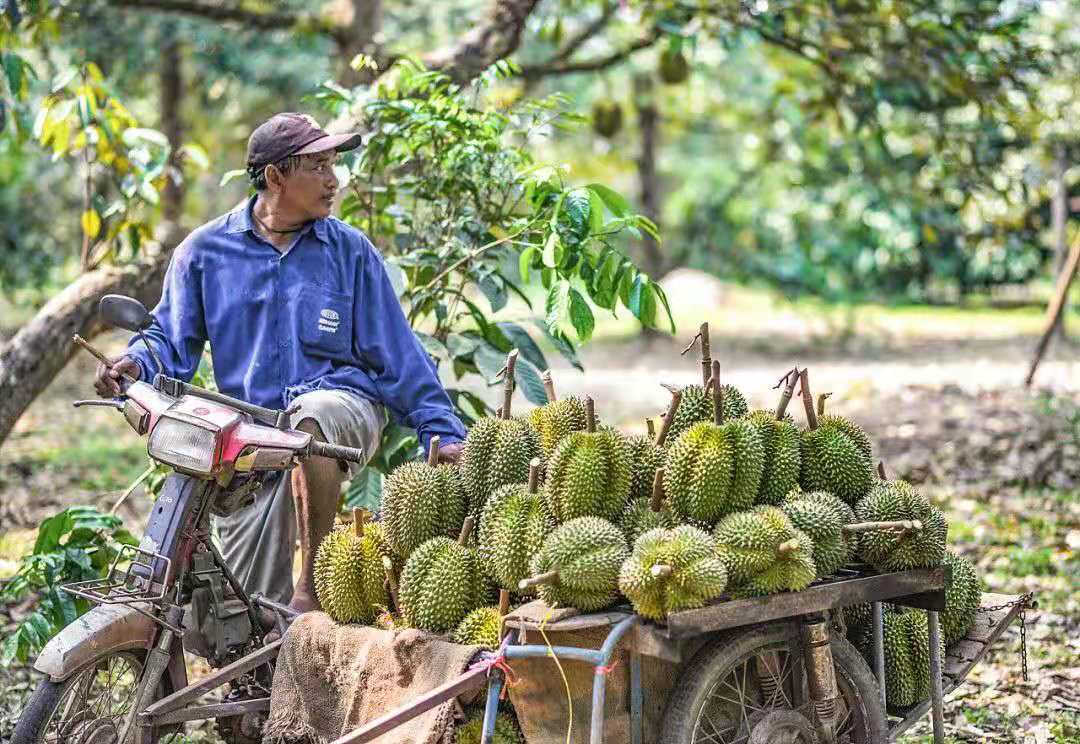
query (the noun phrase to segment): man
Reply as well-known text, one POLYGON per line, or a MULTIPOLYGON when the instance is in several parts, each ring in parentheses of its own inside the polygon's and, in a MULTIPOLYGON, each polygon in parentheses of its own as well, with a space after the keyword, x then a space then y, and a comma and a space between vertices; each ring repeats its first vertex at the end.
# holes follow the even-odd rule
MULTIPOLYGON (((338 184, 333 169, 337 153, 357 148, 359 134, 327 135, 307 116, 282 112, 256 128, 248 141, 247 171, 257 193, 245 205, 195 230, 175 251, 147 337, 161 359, 167 375, 190 381, 197 368, 206 341, 210 343, 216 382, 221 392, 269 408, 300 407, 293 425, 325 441, 362 448, 369 458, 379 443, 384 422, 383 405, 417 433, 425 450, 432 435, 441 437, 441 459, 457 460, 465 433, 431 361, 403 315, 379 254, 364 234, 330 216, 338 184)), ((318 456, 266 484, 250 507, 216 521, 224 558, 247 589, 305 611, 319 607, 313 585, 313 553, 333 525, 345 465, 318 456), (298 529, 303 569, 294 591, 292 579, 292 556, 298 529)), ((116 394, 122 373, 149 381, 157 370, 149 353, 132 339, 125 356, 108 367, 99 366, 96 387, 101 395, 116 394)))

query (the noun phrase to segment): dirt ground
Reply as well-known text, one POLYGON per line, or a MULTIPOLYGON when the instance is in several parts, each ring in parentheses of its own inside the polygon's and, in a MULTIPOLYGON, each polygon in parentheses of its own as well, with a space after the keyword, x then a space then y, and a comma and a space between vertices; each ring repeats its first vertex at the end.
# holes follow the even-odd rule
MULTIPOLYGON (((927 330, 914 336, 877 330, 830 337, 827 323, 812 326, 781 314, 763 334, 761 318, 716 323, 712 354, 723 362, 725 379, 747 393, 756 405, 775 406, 777 379, 795 363, 810 368, 814 392, 830 392, 829 409, 853 418, 867 428, 889 473, 915 482, 949 515, 952 548, 976 561, 989 590, 1007 593, 1036 592, 1040 609, 1027 613, 1029 681, 1021 680, 1019 628, 1014 626, 946 705, 947 733, 955 742, 1080 742, 1080 413, 1080 349, 1060 344, 1038 373, 1038 389, 1027 393, 1021 386, 1034 340, 1030 334, 990 328, 983 334, 927 330)), ((28 412, 0 454, 0 578, 13 570, 11 545, 27 545, 40 518, 66 505, 89 502, 108 509, 124 484, 145 466, 141 445, 112 411, 71 411, 71 399, 90 395, 88 360, 81 359, 70 365, 28 412)), ((643 419, 664 409, 669 396, 659 382, 683 384, 700 379, 692 354, 678 356, 688 339, 638 338, 599 340, 582 355, 586 374, 557 363, 556 384, 561 393, 588 393, 596 399, 599 415, 628 429, 643 429, 643 419)), ((34 680, 28 669, 0 669, 0 740, 10 734, 13 718, 34 680)), ((0 632, 9 631, 26 608, 0 608, 0 632)), ((136 493, 120 511, 134 525, 145 505, 136 493)), ((903 742, 929 741, 929 722, 919 725, 903 742)), ((801 402, 796 398, 789 408, 801 422, 801 402)), ((116 348, 120 338, 111 336, 105 345, 116 348)))

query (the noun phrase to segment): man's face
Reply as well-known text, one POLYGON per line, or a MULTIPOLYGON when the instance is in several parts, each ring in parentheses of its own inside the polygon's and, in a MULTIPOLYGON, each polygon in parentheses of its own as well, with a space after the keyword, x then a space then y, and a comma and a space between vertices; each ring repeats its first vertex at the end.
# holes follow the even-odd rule
POLYGON ((338 155, 333 151, 329 152, 302 156, 299 165, 283 178, 280 198, 285 205, 303 215, 305 219, 315 219, 328 217, 332 211, 333 202, 339 183, 333 170, 338 155))

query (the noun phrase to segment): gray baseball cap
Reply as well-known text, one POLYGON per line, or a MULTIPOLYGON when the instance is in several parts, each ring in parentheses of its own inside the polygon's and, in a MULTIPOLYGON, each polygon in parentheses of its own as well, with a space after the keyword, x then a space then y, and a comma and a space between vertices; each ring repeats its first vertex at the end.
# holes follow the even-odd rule
POLYGON ((321 129, 312 117, 301 113, 287 112, 276 114, 255 129, 249 137, 247 152, 247 168, 257 170, 293 155, 321 153, 332 150, 340 152, 356 149, 361 143, 361 135, 356 132, 332 135, 321 129))

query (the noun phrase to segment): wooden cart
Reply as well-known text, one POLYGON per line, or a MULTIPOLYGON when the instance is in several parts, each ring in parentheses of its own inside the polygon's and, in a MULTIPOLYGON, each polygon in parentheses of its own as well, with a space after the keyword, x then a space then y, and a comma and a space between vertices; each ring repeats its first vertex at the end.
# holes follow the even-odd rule
POLYGON ((966 638, 950 646, 943 659, 938 652, 939 613, 944 607, 948 570, 944 567, 879 574, 863 566, 852 566, 801 591, 750 599, 726 599, 702 608, 671 614, 664 625, 645 621, 627 608, 544 621, 542 626, 549 637, 590 628, 607 634, 595 649, 527 642, 541 627, 540 621, 510 617, 503 645, 454 682, 337 740, 334 744, 361 744, 462 692, 487 684, 484 742, 489 742, 500 695, 516 660, 557 656, 559 660, 593 666, 589 735, 590 744, 614 741, 642 744, 646 741, 744 743, 829 741, 856 744, 892 741, 932 709, 935 742, 943 742, 942 695, 956 688, 1006 628, 1030 603, 1030 596, 983 595, 983 608, 966 638), (884 698, 884 656, 881 612, 884 601, 928 612, 931 698, 908 709, 887 708, 884 698), (872 603, 873 670, 832 625, 830 611, 862 603, 872 603), (609 670, 617 652, 629 655, 628 734, 612 731, 605 712, 609 670), (679 666, 674 688, 668 691, 642 685, 642 668, 652 659, 679 666), (643 708, 660 703, 667 711, 658 731, 647 737, 643 708))

